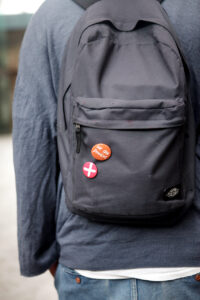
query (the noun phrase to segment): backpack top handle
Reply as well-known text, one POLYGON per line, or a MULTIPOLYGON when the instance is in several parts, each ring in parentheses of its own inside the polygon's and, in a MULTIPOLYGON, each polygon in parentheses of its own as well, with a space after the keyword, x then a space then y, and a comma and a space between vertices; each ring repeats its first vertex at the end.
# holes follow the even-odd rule
MULTIPOLYGON (((101 0, 73 0, 73 2, 74 2, 80 6, 84 9, 86 10, 88 7, 97 2, 101 0)), ((164 1, 162 0, 156 0, 161 3, 162 2, 164 1)))
POLYGON ((87 8, 98 1, 101 1, 99 0, 73 0, 73 2, 74 2, 80 6, 84 9, 86 10, 87 8))

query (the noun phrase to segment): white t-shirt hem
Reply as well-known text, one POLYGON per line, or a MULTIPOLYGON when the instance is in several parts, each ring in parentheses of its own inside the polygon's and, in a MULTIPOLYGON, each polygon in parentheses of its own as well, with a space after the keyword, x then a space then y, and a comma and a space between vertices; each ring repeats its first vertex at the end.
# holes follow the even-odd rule
POLYGON ((151 268, 133 269, 119 270, 97 271, 82 270, 76 269, 75 271, 81 275, 85 277, 96 279, 137 279, 151 281, 166 281, 178 279, 194 275, 198 273, 200 273, 200 267, 182 267, 180 268, 151 268))

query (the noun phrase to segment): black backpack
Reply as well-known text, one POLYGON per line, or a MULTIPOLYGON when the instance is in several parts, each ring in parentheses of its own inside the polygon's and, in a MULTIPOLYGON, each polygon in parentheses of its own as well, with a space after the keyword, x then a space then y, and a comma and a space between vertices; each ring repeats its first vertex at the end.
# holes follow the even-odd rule
POLYGON ((169 226, 179 221, 188 210, 194 198, 195 188, 195 133, 194 116, 189 91, 189 72, 176 36, 166 13, 158 1, 154 0, 101 0, 89 6, 77 23, 66 44, 60 77, 57 121, 59 158, 67 205, 71 212, 84 216, 94 221, 140 226, 169 226))

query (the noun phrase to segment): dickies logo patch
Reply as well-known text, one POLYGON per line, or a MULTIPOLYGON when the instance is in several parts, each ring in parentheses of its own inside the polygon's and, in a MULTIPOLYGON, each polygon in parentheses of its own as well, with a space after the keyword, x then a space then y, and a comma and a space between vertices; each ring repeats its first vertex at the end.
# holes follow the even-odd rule
POLYGON ((164 196, 166 200, 174 199, 177 198, 180 194, 180 185, 176 185, 176 186, 171 187, 165 190, 164 192, 164 196))

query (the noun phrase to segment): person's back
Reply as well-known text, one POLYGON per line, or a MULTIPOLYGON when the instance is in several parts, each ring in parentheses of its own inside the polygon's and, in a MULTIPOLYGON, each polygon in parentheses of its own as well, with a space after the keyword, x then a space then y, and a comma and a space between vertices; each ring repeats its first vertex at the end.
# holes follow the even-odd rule
MULTIPOLYGON (((196 151, 197 173, 196 171, 197 186, 195 203, 189 213, 182 222, 173 227, 165 228, 139 228, 90 222, 86 218, 70 213, 66 206, 63 186, 57 159, 56 130, 56 116, 59 75, 62 57, 67 39, 74 25, 84 11, 77 5, 69 0, 47 0, 33 18, 26 33, 21 52, 19 71, 16 85, 13 112, 13 140, 18 202, 19 249, 21 273, 26 276, 32 276, 40 274, 49 268, 53 262, 59 259, 60 264, 66 268, 72 277, 79 273, 70 269, 97 271, 118 270, 132 270, 140 268, 168 268, 189 267, 193 269, 185 269, 173 278, 169 276, 160 280, 173 279, 194 274, 200 271, 199 244, 200 240, 199 229, 200 220, 198 186, 199 146, 196 151)), ((181 42, 191 73, 191 94, 194 107, 197 129, 199 124, 199 114, 200 72, 198 66, 198 52, 200 48, 198 14, 200 10, 200 4, 196 1, 184 3, 180 0, 173 1, 165 0, 163 6, 168 13, 181 42)), ((57 271, 57 283, 61 274, 57 271)), ((133 270, 129 277, 135 278, 133 270)))

